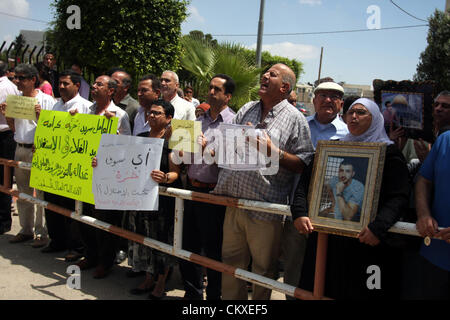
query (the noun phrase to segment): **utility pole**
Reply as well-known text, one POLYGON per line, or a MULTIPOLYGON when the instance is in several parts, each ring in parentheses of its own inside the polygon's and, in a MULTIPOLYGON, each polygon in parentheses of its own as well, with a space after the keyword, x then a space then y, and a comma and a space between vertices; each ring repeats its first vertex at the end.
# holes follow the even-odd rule
POLYGON ((320 84, 321 71, 322 63, 323 51, 323 47, 321 47, 320 63, 319 66, 318 81, 317 80, 318 84, 320 84))
POLYGON ((450 0, 446 0, 445 12, 447 16, 450 16, 450 0))
POLYGON ((260 3, 260 14, 258 26, 257 44, 256 55, 256 63, 259 69, 260 66, 261 68, 261 59, 262 43, 263 27, 264 23, 263 18, 264 20, 264 8, 265 0, 261 0, 260 3))

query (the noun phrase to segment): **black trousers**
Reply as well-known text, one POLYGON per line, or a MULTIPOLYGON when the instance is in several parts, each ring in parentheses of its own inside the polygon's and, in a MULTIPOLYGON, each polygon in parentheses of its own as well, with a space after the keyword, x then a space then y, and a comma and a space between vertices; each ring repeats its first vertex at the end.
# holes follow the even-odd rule
MULTIPOLYGON (((94 264, 104 266, 105 268, 109 268, 113 266, 116 254, 118 236, 103 230, 91 226, 86 224, 81 224, 80 227, 81 236, 85 249, 85 257, 94 264)), ((117 226, 120 224, 123 211, 107 210, 97 210, 93 204, 83 203, 83 213, 99 220, 117 226)))
MULTIPOLYGON (((221 262, 221 257, 223 234, 223 224, 226 207, 207 203, 191 201, 185 201, 183 225, 183 249, 198 254, 204 254, 210 258, 221 262)), ((203 285, 202 266, 183 260, 180 263, 180 271, 183 278, 184 288, 187 296, 202 296, 203 285)), ((206 290, 207 300, 216 300, 221 298, 221 273, 207 268, 208 284, 206 290)), ((208 193, 213 189, 205 188, 199 188, 188 186, 189 190, 200 192, 208 193)))
MULTIPOLYGON (((82 246, 81 239, 79 232, 79 222, 45 208, 45 215, 49 238, 51 239, 50 247, 61 249, 68 249, 72 250, 82 246)), ((47 192, 44 192, 44 200, 73 211, 75 210, 75 200, 47 192)))
MULTIPOLYGON (((0 234, 9 231, 11 227, 12 222, 11 215, 11 205, 12 197, 0 191, 0 234)), ((4 159, 14 160, 15 151, 16 147, 16 143, 14 140, 14 133, 10 130, 4 132, 0 132, 0 158, 6 158, 4 159)), ((0 167, 0 182, 3 186, 4 174, 4 167, 2 164, 0 167)), ((11 178, 10 183, 12 184, 13 171, 11 171, 11 178)))

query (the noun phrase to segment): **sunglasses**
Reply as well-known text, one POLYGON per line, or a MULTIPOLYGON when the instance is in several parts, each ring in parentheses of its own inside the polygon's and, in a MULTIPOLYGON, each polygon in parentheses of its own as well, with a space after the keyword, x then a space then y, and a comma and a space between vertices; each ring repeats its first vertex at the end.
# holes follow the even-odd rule
POLYGON ((157 111, 151 110, 153 111, 146 112, 147 117, 148 116, 150 115, 159 116, 164 114, 164 112, 157 111))
POLYGON ((18 76, 14 76, 14 79, 19 79, 17 80, 22 81, 26 79, 30 79, 33 77, 18 76))

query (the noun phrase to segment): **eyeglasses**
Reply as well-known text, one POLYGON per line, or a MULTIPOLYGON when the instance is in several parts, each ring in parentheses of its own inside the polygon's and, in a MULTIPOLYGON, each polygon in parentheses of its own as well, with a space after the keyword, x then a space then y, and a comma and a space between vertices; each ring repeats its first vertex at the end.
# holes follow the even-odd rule
POLYGON ((433 107, 436 108, 440 105, 443 109, 450 109, 450 104, 441 102, 434 102, 433 107))
POLYGON ((324 100, 327 98, 329 98, 333 101, 336 101, 341 99, 341 96, 336 94, 331 94, 319 93, 318 96, 319 97, 324 100))
POLYGON ((105 85, 105 84, 101 82, 94 82, 91 87, 92 89, 94 86, 101 87, 105 85))
POLYGON ((19 76, 14 76, 14 79, 19 79, 17 80, 22 81, 26 79, 30 79, 33 77, 19 76))
POLYGON ((365 110, 359 109, 353 109, 353 108, 347 111, 348 116, 349 115, 353 115, 352 114, 356 113, 356 115, 361 116, 367 115, 369 112, 365 110))
POLYGON ((146 113, 147 116, 152 115, 156 116, 154 117, 159 116, 165 114, 164 112, 156 111, 152 110, 147 112, 146 113))

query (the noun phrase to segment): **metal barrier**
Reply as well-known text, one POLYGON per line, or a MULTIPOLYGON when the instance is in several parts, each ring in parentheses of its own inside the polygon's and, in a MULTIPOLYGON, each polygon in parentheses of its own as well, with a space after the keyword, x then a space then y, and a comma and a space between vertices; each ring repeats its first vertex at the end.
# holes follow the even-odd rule
MULTIPOLYGON (((286 205, 226 197, 174 188, 159 187, 159 194, 175 198, 174 240, 173 246, 118 227, 89 216, 82 215, 82 201, 76 201, 76 210, 72 211, 12 189, 9 183, 11 175, 11 167, 30 170, 32 164, 0 158, 0 164, 4 165, 4 185, 0 185, 0 191, 18 198, 48 209, 81 222, 106 231, 116 235, 177 257, 223 273, 226 273, 242 280, 251 282, 263 287, 271 289, 302 300, 328 300, 329 298, 323 296, 324 287, 327 241, 327 234, 319 233, 317 249, 315 279, 313 292, 308 291, 238 268, 220 262, 182 249, 182 235, 184 200, 191 200, 265 212, 274 214, 290 216, 290 207, 286 205)), ((420 236, 416 229, 415 224, 402 222, 398 222, 388 231, 407 235, 420 236)))

